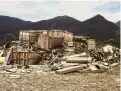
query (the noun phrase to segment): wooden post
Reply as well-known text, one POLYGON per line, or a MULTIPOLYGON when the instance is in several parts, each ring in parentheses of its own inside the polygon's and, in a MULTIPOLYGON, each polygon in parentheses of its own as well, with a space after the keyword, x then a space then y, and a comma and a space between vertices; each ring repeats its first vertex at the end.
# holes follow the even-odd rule
POLYGON ((28 52, 25 52, 25 55, 24 66, 26 65, 27 57, 28 52))
POLYGON ((19 55, 19 63, 20 65, 21 58, 20 60, 21 56, 20 58, 20 51, 18 57, 19 55))
POLYGON ((16 52, 16 64, 18 64, 18 52, 16 52))
POLYGON ((25 55, 24 50, 23 52, 23 60, 22 65, 24 65, 25 55))
POLYGON ((27 66, 29 63, 29 57, 28 59, 30 52, 31 51, 27 52, 26 63, 27 66))

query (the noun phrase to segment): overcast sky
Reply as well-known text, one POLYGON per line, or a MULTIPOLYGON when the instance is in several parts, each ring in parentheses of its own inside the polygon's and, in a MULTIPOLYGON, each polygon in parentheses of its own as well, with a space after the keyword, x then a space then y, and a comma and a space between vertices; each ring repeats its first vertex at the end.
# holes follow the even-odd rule
POLYGON ((6 1, 2 0, 4 1, 0 1, 0 15, 4 15, 8 16, 15 17, 25 20, 30 21, 38 21, 47 19, 52 18, 56 16, 58 16, 67 15, 75 18, 81 21, 83 21, 94 16, 98 14, 100 14, 106 18, 107 19, 111 21, 116 22, 119 20, 120 20, 120 1, 107 1, 103 0, 87 1, 83 0, 79 1, 70 0, 66 1, 59 0, 53 1, 48 0, 38 1, 23 1, 19 0, 13 1, 6 1))

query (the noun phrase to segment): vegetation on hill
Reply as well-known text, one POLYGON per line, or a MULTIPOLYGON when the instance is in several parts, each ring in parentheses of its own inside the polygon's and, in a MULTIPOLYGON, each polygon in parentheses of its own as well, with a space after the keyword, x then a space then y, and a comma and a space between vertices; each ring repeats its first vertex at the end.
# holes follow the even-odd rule
POLYGON ((114 25, 114 23, 107 20, 102 16, 101 15, 97 15, 91 18, 84 21, 83 22, 73 18, 73 17, 68 16, 64 15, 66 16, 58 16, 51 19, 39 21, 37 22, 25 21, 17 18, 5 16, 0 16, 0 41, 4 39, 4 35, 7 33, 12 33, 17 36, 18 36, 19 32, 19 30, 25 30, 32 29, 37 30, 41 29, 39 30, 48 29, 46 30, 55 29, 61 29, 69 31, 73 33, 75 34, 73 35, 89 35, 93 37, 98 41, 106 41, 112 39, 119 41, 119 38, 116 38, 120 36, 120 32, 117 36, 115 32, 120 29, 119 28, 115 23, 114 25))

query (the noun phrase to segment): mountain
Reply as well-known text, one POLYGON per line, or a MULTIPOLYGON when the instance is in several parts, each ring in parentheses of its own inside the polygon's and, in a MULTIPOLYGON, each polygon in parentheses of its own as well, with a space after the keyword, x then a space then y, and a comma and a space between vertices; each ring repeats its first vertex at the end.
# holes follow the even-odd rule
POLYGON ((107 40, 113 38, 114 38, 115 34, 114 36, 115 31, 119 29, 120 28, 113 23, 107 20, 102 16, 101 15, 97 15, 87 20, 82 22, 81 29, 80 27, 79 32, 80 34, 84 34, 87 35, 85 34, 91 35, 91 36, 96 38, 98 40, 107 40))
POLYGON ((6 16, 0 16, 0 28, 4 28, 2 29, 10 31, 11 29, 15 30, 14 29, 18 30, 19 29, 25 28, 29 28, 29 25, 33 22, 27 21, 25 21, 17 18, 6 16))
POLYGON ((101 15, 97 15, 93 17, 92 18, 82 22, 75 19, 71 17, 67 16, 60 16, 47 20, 39 21, 33 24, 32 29, 48 29, 46 30, 55 29, 64 29, 74 33, 76 35, 89 35, 96 38, 98 40, 106 40, 112 38, 114 38, 115 34, 114 36, 115 30, 116 30, 120 29, 113 23, 107 20, 102 16, 101 15))
POLYGON ((115 23, 119 28, 120 26, 120 21, 119 21, 115 23))
POLYGON ((31 26, 28 26, 33 23, 29 21, 25 21, 17 18, 6 16, 4 16, 0 15, 0 39, 1 41, 4 37, 4 34, 7 33, 13 33, 18 35, 18 31, 22 29, 27 29, 31 26))
POLYGON ((51 19, 39 21, 34 23, 32 26, 32 29, 48 29, 46 30, 55 29, 68 29, 72 28, 76 26, 76 27, 79 26, 80 26, 81 22, 71 17, 64 15, 66 16, 58 16, 51 19))
POLYGON ((76 35, 89 35, 97 39, 98 40, 107 40, 111 38, 114 38, 115 34, 115 31, 120 29, 119 28, 119 27, 113 23, 107 20, 102 16, 101 15, 97 15, 85 21, 83 21, 83 22, 76 19, 72 17, 66 15, 64 16, 59 16, 46 20, 39 21, 37 22, 25 21, 17 18, 5 16, 0 16, 0 39, 2 40, 4 36, 5 33, 11 32, 18 35, 19 31, 20 30, 33 29, 37 30, 40 29, 44 29, 42 30, 47 29, 47 30, 54 29, 62 29, 67 30, 74 33, 76 35))

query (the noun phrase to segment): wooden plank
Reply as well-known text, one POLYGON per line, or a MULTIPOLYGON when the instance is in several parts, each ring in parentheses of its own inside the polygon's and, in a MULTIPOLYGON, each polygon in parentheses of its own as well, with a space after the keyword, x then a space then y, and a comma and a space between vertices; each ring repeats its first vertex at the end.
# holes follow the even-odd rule
POLYGON ((29 52, 26 52, 25 61, 24 65, 27 65, 28 53, 29 52))
POLYGON ((83 57, 68 57, 67 60, 86 60, 90 61, 91 59, 91 57, 85 57, 81 56, 83 57))
POLYGON ((83 53, 71 55, 69 56, 64 56, 63 59, 73 57, 82 57, 80 56, 84 57, 88 57, 84 51, 83 53))
POLYGON ((90 62, 92 58, 90 57, 69 57, 71 58, 67 58, 66 61, 68 63, 86 63, 90 62))
POLYGON ((22 66, 24 64, 25 58, 25 53, 23 51, 23 57, 22 66))
POLYGON ((19 55, 19 65, 21 60, 20 59, 20 52, 19 55))
POLYGON ((77 66, 76 66, 65 68, 58 70, 56 70, 56 73, 63 74, 76 71, 80 70, 84 68, 84 66, 79 65, 77 66))
POLYGON ((87 60, 66 60, 67 63, 77 63, 86 64, 90 62, 87 60))
POLYGON ((9 64, 12 58, 12 56, 13 48, 11 47, 5 59, 4 65, 5 65, 9 64))
POLYGON ((26 52, 26 57, 25 64, 23 65, 28 65, 28 59, 29 55, 28 57, 29 53, 30 52, 26 52))

